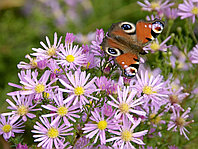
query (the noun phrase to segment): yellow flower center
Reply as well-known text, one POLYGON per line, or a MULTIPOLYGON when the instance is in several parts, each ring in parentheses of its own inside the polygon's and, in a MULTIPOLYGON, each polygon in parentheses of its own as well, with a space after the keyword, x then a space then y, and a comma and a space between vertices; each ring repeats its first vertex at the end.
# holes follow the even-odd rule
POLYGON ((143 93, 146 94, 150 95, 151 94, 156 93, 156 91, 153 91, 152 88, 153 87, 147 86, 146 85, 143 89, 143 93))
POLYGON ((126 103, 121 103, 119 106, 120 111, 125 114, 129 112, 129 108, 130 108, 128 104, 126 103))
POLYGON ((193 9, 191 11, 193 14, 198 15, 198 7, 193 7, 193 9))
POLYGON ((59 134, 58 129, 52 127, 52 128, 49 129, 47 134, 49 138, 56 138, 59 134))
POLYGON ((27 114, 28 112, 28 107, 24 106, 26 105, 22 105, 18 107, 17 112, 18 114, 22 116, 27 114))
POLYGON ((107 123, 104 119, 103 121, 99 121, 97 125, 98 127, 98 129, 103 130, 106 128, 107 128, 107 123))
POLYGON ((74 61, 75 57, 72 55, 68 55, 67 57, 66 55, 66 60, 70 63, 74 61))
POLYGON ((77 95, 81 95, 84 94, 84 90, 85 91, 83 87, 79 86, 74 89, 74 93, 77 95))
POLYGON ((185 122, 185 121, 182 117, 178 117, 176 120, 176 124, 179 126, 184 126, 185 122))
POLYGON ((35 89, 36 93, 41 93, 45 90, 45 86, 43 84, 40 84, 36 85, 35 89))
POLYGON ((3 132, 7 133, 11 131, 12 130, 12 126, 8 124, 4 125, 2 128, 3 132))
POLYGON ((152 44, 151 42, 150 48, 155 51, 159 50, 160 49, 160 45, 155 42, 153 42, 152 44))
POLYGON ((151 6, 152 10, 155 10, 156 8, 160 8, 159 2, 151 2, 151 6))
POLYGON ((155 113, 151 113, 153 114, 149 114, 151 115, 149 116, 151 120, 152 123, 157 125, 158 124, 160 123, 161 119, 161 117, 160 116, 156 116, 156 114, 155 113))
POLYGON ((53 46, 51 49, 50 47, 47 51, 47 54, 50 56, 54 56, 56 54, 56 50, 53 46))
POLYGON ((59 107, 57 111, 57 113, 61 116, 63 116, 67 114, 68 113, 68 109, 66 107, 62 106, 63 107, 59 107))
POLYGON ((49 93, 45 92, 43 93, 43 97, 48 99, 50 95, 49 93))
POLYGON ((37 67, 37 63, 36 60, 38 59, 35 58, 33 59, 32 60, 30 63, 33 67, 37 67))
POLYGON ((121 137, 123 141, 128 142, 126 141, 131 141, 132 139, 132 137, 133 133, 127 130, 123 130, 121 134, 121 137))

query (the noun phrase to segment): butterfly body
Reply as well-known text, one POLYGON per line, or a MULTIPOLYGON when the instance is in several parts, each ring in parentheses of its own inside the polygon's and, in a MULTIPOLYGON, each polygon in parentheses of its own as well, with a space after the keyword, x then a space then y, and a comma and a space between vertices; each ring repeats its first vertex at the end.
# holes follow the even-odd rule
POLYGON ((120 22, 112 24, 112 25, 109 29, 108 34, 104 39, 101 45, 102 47, 108 55, 116 57, 115 59, 116 63, 120 66, 123 72, 123 75, 129 78, 134 77, 137 71, 138 71, 139 63, 139 55, 141 54, 145 54, 145 51, 143 50, 143 46, 147 44, 149 42, 153 40, 162 32, 164 25, 164 23, 160 20, 156 19, 153 21, 143 21, 141 20, 137 22, 136 27, 133 23, 127 22, 120 22))

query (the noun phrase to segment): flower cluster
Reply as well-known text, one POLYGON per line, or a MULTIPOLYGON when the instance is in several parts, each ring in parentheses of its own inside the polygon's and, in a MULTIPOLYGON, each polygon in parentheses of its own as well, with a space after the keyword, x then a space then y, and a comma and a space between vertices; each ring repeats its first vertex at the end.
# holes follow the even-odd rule
MULTIPOLYGON (((141 64, 135 77, 131 79, 123 77, 122 73, 115 62, 113 61, 114 57, 107 56, 101 47, 101 44, 105 36, 103 29, 96 29, 95 39, 88 45, 81 45, 76 44, 76 36, 72 33, 67 33, 63 42, 61 36, 59 39, 57 33, 54 33, 54 41, 52 44, 47 36, 45 42, 40 42, 41 47, 37 48, 32 48, 33 52, 25 56, 30 62, 20 62, 17 66, 20 71, 18 74, 19 80, 19 84, 9 83, 10 86, 14 87, 14 91, 7 94, 13 99, 6 99, 8 105, 9 112, 1 113, 0 118, 0 132, 4 138, 14 144, 16 148, 25 148, 35 146, 48 149, 57 148, 116 148, 123 149, 146 148, 153 148, 162 147, 159 142, 155 143, 150 143, 155 141, 147 141, 151 139, 161 140, 169 135, 168 140, 164 139, 164 142, 169 140, 173 134, 178 133, 189 141, 187 126, 194 122, 190 114, 191 108, 184 105, 188 97, 194 99, 193 89, 196 89, 196 84, 191 83, 191 88, 188 88, 186 84, 181 82, 184 76, 177 74, 177 71, 185 71, 195 66, 198 62, 198 46, 196 45, 191 51, 187 50, 188 46, 182 48, 181 43, 177 45, 174 40, 173 36, 169 36, 170 28, 167 32, 167 35, 161 35, 165 38, 159 38, 144 47, 144 49, 155 63, 149 66, 145 60, 145 64, 141 64), (26 139, 15 142, 14 137, 25 131, 29 131, 33 137, 34 142, 29 143, 26 139), (26 129, 26 126, 32 129, 26 129), (156 66, 156 69, 151 69, 156 66)), ((169 1, 164 1, 160 0, 151 2, 145 0, 137 3, 143 7, 142 10, 152 11, 157 12, 159 18, 171 20, 175 19, 179 16, 192 17, 194 23, 197 6, 197 2, 184 0, 184 4, 179 4, 178 10, 170 7, 176 4, 169 1), (193 13, 193 16, 187 13, 193 13)), ((176 145, 167 143, 166 149, 176 145)), ((154 20, 152 15, 149 20, 154 20)))

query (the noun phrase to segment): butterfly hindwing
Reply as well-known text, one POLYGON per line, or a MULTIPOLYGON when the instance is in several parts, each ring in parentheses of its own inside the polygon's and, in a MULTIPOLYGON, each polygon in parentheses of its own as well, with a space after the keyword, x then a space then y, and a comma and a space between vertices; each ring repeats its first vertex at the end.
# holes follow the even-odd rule
POLYGON ((130 53, 126 53, 121 55, 117 57, 115 58, 117 59, 115 59, 117 63, 118 64, 120 65, 123 71, 123 75, 130 78, 133 77, 134 77, 138 70, 139 66, 139 60, 137 55, 130 53))

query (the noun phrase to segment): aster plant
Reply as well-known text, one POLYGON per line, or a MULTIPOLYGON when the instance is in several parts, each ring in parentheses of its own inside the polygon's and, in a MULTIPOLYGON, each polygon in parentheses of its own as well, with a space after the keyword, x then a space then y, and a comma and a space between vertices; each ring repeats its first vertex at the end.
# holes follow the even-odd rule
MULTIPOLYGON (((46 42, 40 42, 41 47, 32 48, 33 52, 24 56, 29 62, 21 61, 17 66, 19 70, 18 76, 19 82, 9 82, 8 84, 13 87, 13 90, 6 94, 10 97, 6 100, 9 105, 6 112, 1 113, 0 122, 0 133, 4 139, 16 148, 35 148, 37 147, 50 149, 55 148, 59 149, 70 148, 90 148, 127 149, 176 148, 189 147, 185 146, 198 135, 197 131, 191 131, 195 126, 194 113, 196 112, 198 80, 198 50, 197 39, 193 24, 197 18, 198 2, 194 0, 185 0, 181 3, 162 0, 151 1, 146 0, 137 2, 142 10, 149 12, 147 19, 152 20, 157 17, 165 21, 167 28, 156 40, 143 47, 148 55, 144 57, 140 55, 140 65, 135 77, 131 78, 124 77, 121 70, 114 61, 114 57, 108 56, 101 47, 101 43, 107 34, 103 29, 97 29, 90 40, 90 44, 81 44, 82 40, 73 33, 66 33, 66 37, 60 37, 55 32, 53 40, 46 36, 46 42), (174 21, 181 20, 185 19, 186 25, 178 26, 174 21), (24 132, 31 136, 32 140, 27 138, 24 132), (185 26, 190 26, 191 30, 185 26)), ((68 5, 75 6, 69 1, 65 1, 68 5)))

